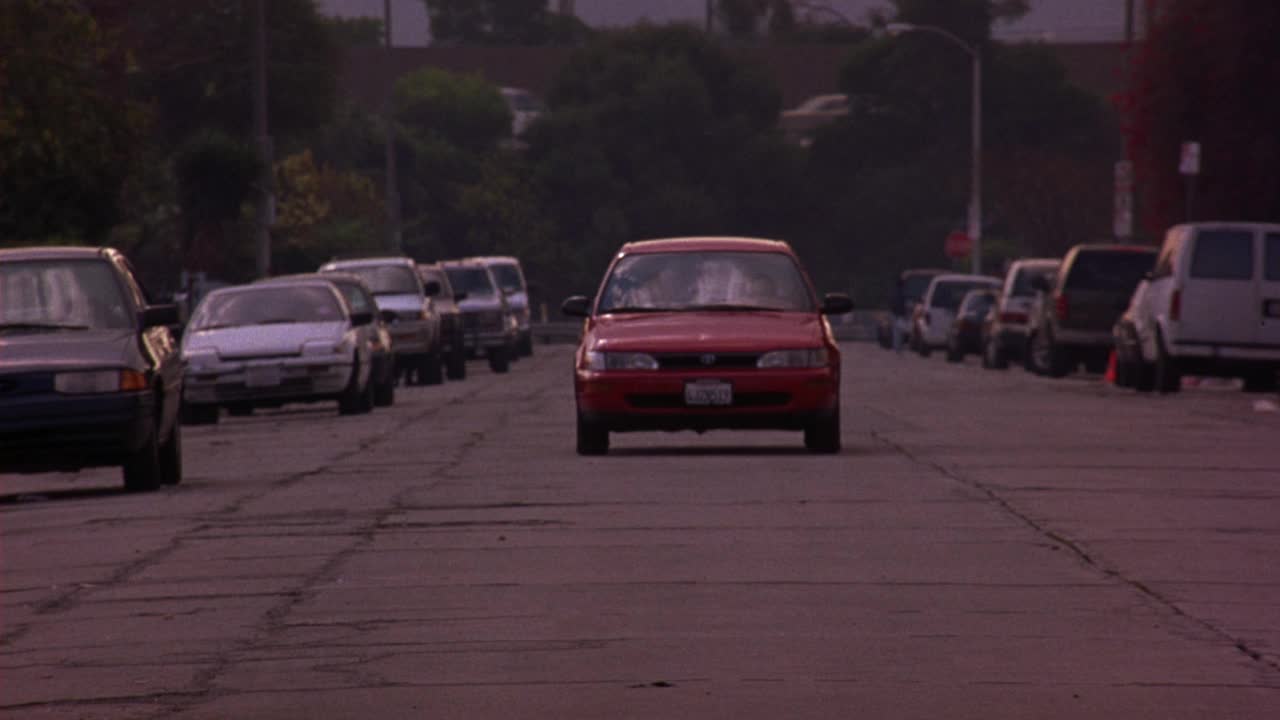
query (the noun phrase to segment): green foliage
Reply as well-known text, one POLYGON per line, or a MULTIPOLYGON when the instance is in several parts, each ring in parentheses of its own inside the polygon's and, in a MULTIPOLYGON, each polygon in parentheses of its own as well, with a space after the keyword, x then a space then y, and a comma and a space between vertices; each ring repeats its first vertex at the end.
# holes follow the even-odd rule
POLYGON ((476 75, 459 75, 435 68, 427 68, 402 77, 396 82, 394 103, 396 118, 412 137, 425 142, 442 142, 472 152, 481 152, 493 147, 510 132, 512 117, 511 112, 495 86, 476 75))
POLYGON ((566 17, 548 11, 548 0, 423 0, 427 8, 433 44, 442 45, 530 45, 573 44, 581 41, 590 34, 589 28, 575 17, 566 17))
POLYGON ((178 189, 178 198, 183 217, 187 267, 217 273, 226 278, 234 269, 226 262, 234 251, 224 245, 229 241, 243 245, 247 239, 243 234, 234 233, 228 238, 228 226, 242 215, 243 207, 250 197, 261 167, 257 153, 248 145, 220 131, 204 131, 193 136, 178 149, 173 159, 173 173, 178 189))
POLYGON ((335 45, 342 48, 351 47, 383 46, 385 36, 385 24, 381 18, 373 17, 325 17, 323 21, 335 45))

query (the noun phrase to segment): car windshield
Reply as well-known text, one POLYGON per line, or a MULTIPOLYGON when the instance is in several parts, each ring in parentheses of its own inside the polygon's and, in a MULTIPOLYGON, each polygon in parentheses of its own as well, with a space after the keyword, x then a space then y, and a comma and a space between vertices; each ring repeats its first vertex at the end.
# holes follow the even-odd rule
POLYGON ((1065 288, 1075 290, 1093 290, 1109 292, 1131 293, 1143 276, 1154 268, 1155 252, 1100 252, 1082 252, 1078 254, 1066 279, 1065 288))
POLYGON ((483 268, 477 267, 451 267, 446 269, 450 283, 456 292, 465 293, 470 297, 489 296, 496 292, 489 272, 483 268))
POLYGON ((517 266, 510 264, 493 264, 490 268, 499 286, 508 294, 524 292, 525 288, 520 272, 517 266))
POLYGON ((986 288, 992 286, 988 283, 973 281, 944 281, 936 284, 930 299, 930 307, 949 310, 956 310, 967 293, 976 288, 986 288))
POLYGON ((211 294, 198 308, 190 323, 191 329, 200 330, 257 325, 343 321, 345 317, 342 306, 330 289, 316 286, 259 288, 211 294))
POLYGON ((346 267, 341 270, 363 278, 375 295, 408 294, 420 294, 420 288, 416 280, 414 272, 407 267, 400 265, 371 265, 346 267))
POLYGON ((909 302, 918 301, 925 293, 934 275, 917 275, 908 275, 902 282, 902 295, 905 300, 909 302))
POLYGON ((669 252, 633 254, 618 260, 605 284, 599 312, 626 312, 700 310, 738 310, 813 311, 815 306, 808 284, 790 255, 773 252, 669 252))
POLYGON ((7 262, 0 265, 0 332, 117 329, 132 328, 135 322, 124 292, 111 267, 103 260, 48 261, 7 262))
POLYGON ((1026 266, 1019 269, 1015 276, 1011 293, 1011 297, 1030 297, 1035 295, 1035 289, 1032 284, 1035 278, 1042 277, 1051 280, 1056 271, 1056 266, 1026 266))

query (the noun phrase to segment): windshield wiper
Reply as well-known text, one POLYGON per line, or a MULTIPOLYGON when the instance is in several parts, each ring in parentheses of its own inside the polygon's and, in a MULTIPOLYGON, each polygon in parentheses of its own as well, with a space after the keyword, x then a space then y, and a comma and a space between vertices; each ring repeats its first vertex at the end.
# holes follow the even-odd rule
POLYGON ((694 311, 724 311, 728 312, 735 311, 783 311, 783 308, 744 304, 732 304, 723 303, 719 304, 692 305, 684 307, 685 310, 694 311))
POLYGON ((676 312, 682 308, 640 306, 621 306, 601 310, 600 314, 642 313, 676 312))
POLYGON ((45 323, 5 323, 0 325, 0 331, 15 330, 49 331, 64 330, 71 330, 82 331, 89 330, 90 326, 84 325, 45 323))
POLYGON ((256 322, 255 325, 287 324, 291 324, 303 321, 293 318, 270 318, 272 319, 267 319, 256 322))

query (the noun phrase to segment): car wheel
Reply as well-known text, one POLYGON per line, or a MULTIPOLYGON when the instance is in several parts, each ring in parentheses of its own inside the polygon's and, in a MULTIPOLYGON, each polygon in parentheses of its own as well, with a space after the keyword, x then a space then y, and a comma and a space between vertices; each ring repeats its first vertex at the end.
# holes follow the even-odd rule
POLYGON ((1161 394, 1166 394, 1179 392, 1181 388, 1181 371, 1177 368, 1175 359, 1169 356, 1165 348, 1165 343, 1161 333, 1157 333, 1157 355, 1154 372, 1154 389, 1161 394))
POLYGON ((374 379, 371 375, 366 382, 364 389, 360 396, 360 401, 358 411, 359 414, 366 414, 372 412, 377 404, 377 389, 374 379))
POLYGON ((804 443, 807 450, 816 453, 831 454, 838 453, 841 449, 840 413, 838 407, 834 412, 815 421, 804 430, 804 443))
POLYGON ((175 422, 171 431, 169 439, 159 448, 159 458, 161 474, 161 482, 166 485, 178 485, 182 479, 182 462, 181 423, 175 422))
POLYGON ((1052 336, 1046 332, 1036 334, 1032 350, 1035 357, 1034 362, 1041 374, 1054 378, 1062 378, 1069 374, 1071 366, 1063 349, 1054 342, 1052 336))
POLYGON ((1269 371, 1258 371, 1245 376, 1243 388, 1244 392, 1251 393, 1268 393, 1276 391, 1277 387, 1277 378, 1276 371, 1271 370, 1269 371))
POLYGON ((156 437, 157 429, 153 421, 146 441, 141 448, 131 454, 126 460, 123 466, 123 479, 125 489, 130 492, 152 491, 158 489, 162 480, 162 473, 159 444, 156 437))
POLYGON ((228 408, 228 414, 234 417, 245 417, 252 416, 254 409, 251 404, 243 403, 236 403, 227 406, 228 408))
POLYGON ((1115 356, 1115 363, 1114 386, 1121 388, 1128 388, 1134 386, 1134 362, 1126 352, 1117 344, 1113 352, 1115 356))
POLYGON ((495 373, 504 373, 508 372, 510 363, 510 349, 505 346, 491 349, 487 354, 490 369, 495 373))
POLYGON ((219 407, 216 405, 192 405, 184 404, 180 412, 182 424, 189 425, 216 425, 219 420, 219 407))
POLYGON ((590 456, 603 455, 607 454, 609 447, 609 431, 601 425, 585 420, 580 412, 577 417, 577 438, 576 447, 578 455, 590 456))
POLYGON ((418 376, 419 384, 430 385, 437 385, 443 383, 444 379, 442 359, 439 352, 431 352, 421 358, 418 369, 418 376))
POLYGON ((449 380, 464 380, 466 377, 466 352, 460 339, 451 350, 448 357, 446 365, 446 373, 449 380))

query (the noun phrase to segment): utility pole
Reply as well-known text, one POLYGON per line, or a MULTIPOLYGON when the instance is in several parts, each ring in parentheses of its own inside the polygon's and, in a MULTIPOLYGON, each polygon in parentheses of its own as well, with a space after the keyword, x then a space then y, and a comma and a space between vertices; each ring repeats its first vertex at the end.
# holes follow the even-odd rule
POLYGON ((715 0, 706 0, 705 5, 705 32, 709 35, 714 31, 714 10, 715 0))
POLYGON ((391 0, 384 0, 384 57, 382 79, 386 85, 383 103, 383 116, 385 147, 385 188, 387 212, 389 250, 402 253, 401 206, 398 190, 398 176, 396 162, 396 131, 393 113, 394 79, 394 71, 392 53, 392 23, 391 0))
POLYGON ((256 247, 256 273, 259 278, 270 275, 271 247, 270 227, 274 214, 273 175, 273 152, 271 138, 268 133, 267 44, 265 0, 254 0, 253 98, 252 109, 254 133, 260 164, 260 176, 257 184, 256 247))
POLYGON ((1126 45, 1131 46, 1135 38, 1135 0, 1126 0, 1125 7, 1125 17, 1124 36, 1126 45))

